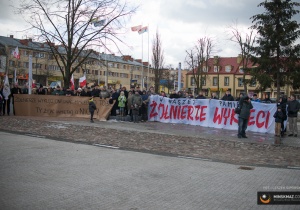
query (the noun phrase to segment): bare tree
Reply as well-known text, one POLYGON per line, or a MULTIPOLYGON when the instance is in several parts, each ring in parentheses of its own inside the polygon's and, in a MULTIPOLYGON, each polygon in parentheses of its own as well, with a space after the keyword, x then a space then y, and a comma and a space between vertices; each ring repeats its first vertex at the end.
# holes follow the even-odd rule
POLYGON ((213 43, 212 39, 208 37, 203 37, 205 38, 200 38, 197 42, 197 44, 190 50, 186 50, 187 55, 185 61, 188 66, 192 71, 194 80, 198 91, 202 90, 203 84, 202 80, 206 79, 207 74, 208 70, 208 61, 211 55, 213 48, 213 43))
POLYGON ((242 66, 243 72, 243 78, 244 92, 247 93, 247 85, 251 83, 252 82, 256 82, 249 79, 247 81, 246 76, 249 72, 248 65, 250 64, 251 60, 251 55, 250 53, 252 48, 253 48, 255 41, 255 37, 253 30, 251 30, 249 34, 247 33, 246 32, 245 37, 243 40, 243 35, 236 25, 235 26, 231 26, 230 28, 232 35, 230 38, 230 40, 238 44, 241 54, 240 53, 241 58, 241 62, 240 62, 239 66, 242 66))
POLYGON ((75 70, 80 67, 93 51, 93 47, 101 45, 107 49, 104 39, 111 40, 119 50, 118 44, 124 42, 118 38, 118 34, 123 27, 126 17, 133 13, 136 9, 128 9, 126 2, 122 4, 117 0, 65 0, 61 1, 57 0, 22 0, 17 11, 24 15, 25 20, 31 25, 31 28, 38 32, 37 37, 39 41, 43 41, 47 44, 59 67, 64 80, 64 87, 69 87, 70 79, 75 70))
POLYGON ((155 78, 155 91, 158 92, 160 83, 161 78, 162 80, 164 61, 164 52, 162 48, 162 44, 161 40, 160 35, 157 30, 152 45, 152 62, 154 70, 155 78))

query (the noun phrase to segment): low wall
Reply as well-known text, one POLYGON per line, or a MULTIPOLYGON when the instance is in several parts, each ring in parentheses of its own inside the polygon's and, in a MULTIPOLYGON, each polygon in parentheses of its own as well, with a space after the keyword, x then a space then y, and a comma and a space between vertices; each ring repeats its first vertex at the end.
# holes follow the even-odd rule
MULTIPOLYGON (((69 96, 40 95, 14 94, 14 100, 15 114, 19 116, 33 116, 56 117, 67 117, 90 118, 89 108, 88 110, 89 97, 69 96)), ((101 120, 107 120, 107 119, 113 106, 114 105, 109 103, 109 99, 93 98, 97 108, 94 114, 94 118, 101 120)))

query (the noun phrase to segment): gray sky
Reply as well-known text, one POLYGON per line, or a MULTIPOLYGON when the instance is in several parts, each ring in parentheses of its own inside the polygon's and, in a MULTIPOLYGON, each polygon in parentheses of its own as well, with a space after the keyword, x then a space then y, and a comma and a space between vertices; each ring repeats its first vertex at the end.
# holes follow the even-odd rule
MULTIPOLYGON (((125 41, 130 48, 126 46, 120 46, 123 54, 132 55, 135 59, 139 59, 143 57, 143 61, 148 61, 148 34, 149 36, 149 44, 151 49, 152 40, 157 30, 160 33, 165 57, 165 65, 171 65, 176 68, 180 61, 185 67, 184 62, 186 55, 185 51, 192 48, 196 43, 198 39, 205 37, 210 37, 214 40, 215 46, 213 56, 217 55, 225 57, 231 57, 239 55, 239 49, 237 45, 229 40, 230 36, 230 31, 229 26, 236 23, 241 31, 245 33, 249 32, 248 28, 252 25, 250 17, 263 12, 263 8, 256 6, 264 0, 168 0, 128 0, 130 4, 140 5, 137 13, 132 16, 130 20, 126 25, 127 29, 125 34, 120 37, 125 41), (149 32, 142 35, 130 30, 131 26, 141 25, 145 26, 149 25, 149 32), (142 37, 143 39, 143 55, 142 52, 142 37)), ((16 38, 23 38, 31 35, 20 32, 15 32, 26 28, 26 24, 19 16, 15 15, 12 8, 10 7, 11 1, 1 0, 0 13, 0 35, 7 36, 14 34, 16 38)), ((150 53, 150 64, 151 62, 151 52, 150 53)), ((298 21, 300 22, 299 14, 298 21)))

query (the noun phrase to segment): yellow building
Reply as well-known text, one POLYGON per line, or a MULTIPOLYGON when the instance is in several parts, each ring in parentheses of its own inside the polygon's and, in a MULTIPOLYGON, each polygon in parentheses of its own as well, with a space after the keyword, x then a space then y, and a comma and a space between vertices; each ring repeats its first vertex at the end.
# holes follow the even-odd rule
MULTIPOLYGON (((12 36, 6 37, 0 36, 0 47, 6 52, 6 56, 1 54, 1 59, 0 77, 3 78, 6 71, 8 72, 10 80, 14 77, 14 72, 16 68, 17 76, 20 85, 24 85, 28 80, 29 59, 29 55, 32 55, 32 64, 33 79, 38 83, 48 86, 53 81, 63 81, 62 74, 56 61, 47 44, 43 43, 35 42, 31 39, 17 39, 12 36), (20 55, 20 59, 17 59, 12 56, 12 52, 17 48, 18 47, 20 55)), ((106 75, 108 86, 118 88, 121 86, 129 89, 131 85, 142 86, 142 82, 146 88, 154 85, 154 72, 147 62, 142 62, 141 60, 137 60, 128 55, 124 56, 117 56, 109 54, 99 53, 94 51, 85 62, 74 73, 75 86, 78 86, 79 78, 83 76, 86 72, 87 83, 105 85, 106 75), (142 74, 142 69, 144 73, 142 74)))
MULTIPOLYGON (((210 97, 212 93, 219 93, 219 99, 225 94, 226 90, 230 90, 232 95, 235 97, 238 97, 240 93, 244 93, 243 76, 243 69, 241 65, 241 57, 221 57, 215 56, 214 58, 210 58, 207 67, 205 65, 203 68, 203 74, 205 77, 202 82, 203 87, 202 89, 206 96, 210 97)), ((268 94, 272 98, 277 98, 277 92, 275 87, 262 91, 258 90, 258 86, 257 82, 252 84, 248 84, 247 87, 248 93, 246 94, 253 95, 255 92, 260 98, 264 98, 268 94)), ((187 73, 185 82, 188 90, 193 93, 194 92, 196 96, 199 90, 196 89, 196 86, 192 71, 187 73)), ((284 94, 289 95, 296 92, 287 86, 281 89, 280 94, 284 94)), ((252 77, 250 75, 246 75, 246 79, 250 79, 252 77)), ((248 68, 253 66, 249 65, 248 68)))

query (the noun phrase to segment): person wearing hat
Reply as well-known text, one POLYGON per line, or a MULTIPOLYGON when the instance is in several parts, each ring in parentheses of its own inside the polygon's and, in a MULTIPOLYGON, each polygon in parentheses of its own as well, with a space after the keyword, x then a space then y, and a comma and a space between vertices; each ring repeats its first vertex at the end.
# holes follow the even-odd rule
POLYGON ((239 115, 238 124, 238 138, 247 138, 245 131, 246 131, 250 114, 250 110, 254 107, 253 106, 249 97, 248 96, 243 96, 239 102, 239 105, 241 109, 241 111, 239 115))
POLYGON ((253 94, 253 96, 251 100, 252 101, 257 102, 261 102, 261 101, 257 96, 257 94, 253 94))
POLYGON ((277 110, 274 114, 273 116, 275 119, 275 136, 279 136, 277 137, 281 136, 282 132, 281 131, 281 125, 284 120, 284 112, 283 114, 282 109, 280 105, 281 104, 277 105, 277 110))
POLYGON ((93 119, 94 111, 97 109, 95 104, 93 100, 93 98, 92 96, 89 100, 89 106, 90 118, 90 122, 93 123, 94 123, 93 119))

